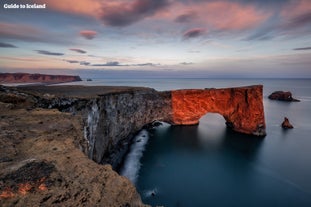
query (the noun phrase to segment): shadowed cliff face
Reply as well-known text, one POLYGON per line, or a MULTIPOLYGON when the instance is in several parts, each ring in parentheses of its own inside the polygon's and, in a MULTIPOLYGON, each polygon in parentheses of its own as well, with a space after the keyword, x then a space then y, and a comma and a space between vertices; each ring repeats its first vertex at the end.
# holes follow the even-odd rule
POLYGON ((180 90, 172 91, 172 108, 173 112, 172 116, 173 123, 179 125, 187 125, 198 124, 200 118, 209 112, 222 114, 225 119, 228 127, 232 128, 235 131, 247 134, 253 134, 259 136, 265 136, 265 125, 263 101, 262 86, 248 86, 250 87, 245 87, 221 89, 190 90, 180 90))
POLYGON ((130 140, 143 126, 156 120, 167 121, 171 120, 171 103, 170 92, 160 92, 150 89, 131 92, 107 94, 100 97, 90 103, 88 107, 89 111, 86 130, 86 136, 89 141, 89 149, 88 153, 90 158, 99 163, 110 163, 115 170, 120 165, 123 156, 127 151, 130 140))

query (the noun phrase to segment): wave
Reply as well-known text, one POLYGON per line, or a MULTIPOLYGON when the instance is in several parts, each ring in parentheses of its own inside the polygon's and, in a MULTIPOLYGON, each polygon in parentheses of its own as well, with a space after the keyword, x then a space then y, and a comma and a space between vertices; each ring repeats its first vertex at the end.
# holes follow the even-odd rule
POLYGON ((126 157, 124 164, 120 172, 121 175, 127 177, 132 183, 136 184, 136 183, 141 165, 140 160, 143 156, 143 152, 148 141, 149 137, 147 130, 141 130, 134 138, 133 142, 130 148, 130 150, 127 156, 126 157))
POLYGON ((143 191, 143 194, 144 198, 152 197, 157 195, 158 193, 158 189, 156 188, 152 188, 154 189, 150 189, 143 191))
POLYGON ((308 102, 311 101, 311 97, 307 96, 302 96, 298 98, 300 101, 304 101, 308 102))

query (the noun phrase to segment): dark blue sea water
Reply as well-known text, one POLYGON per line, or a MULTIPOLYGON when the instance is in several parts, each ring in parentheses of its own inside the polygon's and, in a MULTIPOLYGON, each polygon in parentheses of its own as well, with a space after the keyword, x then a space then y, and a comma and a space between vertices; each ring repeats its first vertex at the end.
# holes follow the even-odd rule
POLYGON ((229 206, 291 206, 295 207, 306 206, 311 206, 311 80, 301 79, 288 79, 284 80, 270 79, 261 80, 257 79, 169 79, 105 79, 99 79, 87 84, 98 85, 123 85, 152 87, 158 90, 165 90, 187 88, 207 88, 212 87, 216 88, 264 84, 264 101, 267 135, 264 139, 236 133, 226 129, 223 117, 217 114, 208 114, 202 117, 198 126, 175 126, 160 128, 147 136, 143 136, 145 146, 132 146, 132 150, 128 157, 128 165, 132 168, 126 170, 129 177, 135 184, 144 202, 153 206, 184 207, 229 206), (266 97, 275 90, 291 91, 294 97, 300 99, 302 102, 285 102, 271 101, 266 97), (283 130, 280 125, 286 115, 295 128, 290 130, 283 130))
POLYGON ((150 135, 148 142, 140 160, 141 164, 136 180, 136 185, 145 203, 153 205, 194 207, 217 206, 311 206, 311 80, 217 80, 195 79, 171 80, 157 80, 153 81, 147 80, 142 84, 162 90, 168 89, 187 88, 230 87, 235 86, 258 84, 264 84, 264 103, 267 128, 267 136, 263 139, 236 133, 226 129, 223 117, 217 114, 208 114, 201 119, 199 126, 177 126, 164 129, 159 129, 150 135), (272 101, 266 97, 275 90, 289 90, 302 102, 292 102, 292 103, 272 101), (291 130, 283 130, 280 125, 286 115, 295 128, 291 130))

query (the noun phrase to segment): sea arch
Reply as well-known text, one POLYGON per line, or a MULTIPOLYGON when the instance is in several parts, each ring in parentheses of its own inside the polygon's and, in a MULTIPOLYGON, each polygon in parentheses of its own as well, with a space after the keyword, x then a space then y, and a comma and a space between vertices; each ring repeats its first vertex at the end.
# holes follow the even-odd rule
POLYGON ((193 125, 198 124, 201 117, 207 113, 218 113, 222 115, 226 121, 227 126, 238 132, 260 136, 266 136, 265 127, 265 123, 262 91, 264 86, 260 85, 256 85, 254 86, 220 89, 216 89, 212 88, 206 89, 176 90, 171 91, 172 110, 172 122, 176 125, 193 125))

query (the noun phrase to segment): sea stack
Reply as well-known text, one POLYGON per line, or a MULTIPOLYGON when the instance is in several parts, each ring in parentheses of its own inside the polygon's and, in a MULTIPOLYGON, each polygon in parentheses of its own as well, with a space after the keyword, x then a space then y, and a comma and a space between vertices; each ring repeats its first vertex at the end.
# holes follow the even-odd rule
POLYGON ((286 117, 284 117, 284 121, 283 121, 281 126, 282 126, 283 129, 290 129, 294 128, 292 124, 290 123, 288 118, 286 117))
POLYGON ((268 96, 269 99, 274 100, 284 101, 291 102, 299 102, 301 101, 292 97, 292 93, 289 91, 286 92, 282 91, 276 91, 274 92, 268 96))

